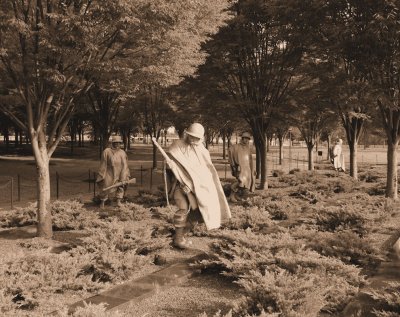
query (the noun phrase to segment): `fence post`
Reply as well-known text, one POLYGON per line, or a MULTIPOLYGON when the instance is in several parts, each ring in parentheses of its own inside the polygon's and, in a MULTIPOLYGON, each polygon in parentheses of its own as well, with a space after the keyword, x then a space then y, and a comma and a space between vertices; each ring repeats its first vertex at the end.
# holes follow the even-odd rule
POLYGON ((59 176, 57 171, 56 174, 56 198, 59 199, 59 176))
POLYGON ((13 209, 13 186, 14 184, 13 177, 11 177, 11 209, 13 209))
POLYGON ((21 190, 20 186, 21 188, 20 181, 20 174, 18 174, 17 177, 17 186, 18 200, 20 203, 21 199, 21 193, 20 188, 21 190))
POLYGON ((143 169, 141 164, 140 171, 140 183, 142 187, 143 184, 143 169))

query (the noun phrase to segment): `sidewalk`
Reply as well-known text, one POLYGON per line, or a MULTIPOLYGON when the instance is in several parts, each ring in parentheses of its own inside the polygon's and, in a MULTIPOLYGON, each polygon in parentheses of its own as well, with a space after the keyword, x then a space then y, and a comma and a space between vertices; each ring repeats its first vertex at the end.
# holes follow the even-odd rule
POLYGON ((376 314, 372 311, 384 308, 379 306, 379 303, 370 296, 367 292, 374 291, 378 291, 383 289, 391 282, 398 282, 400 279, 400 260, 392 253, 390 253, 387 261, 381 263, 375 275, 367 280, 371 283, 359 291, 358 295, 346 306, 341 315, 343 317, 376 317, 376 314))

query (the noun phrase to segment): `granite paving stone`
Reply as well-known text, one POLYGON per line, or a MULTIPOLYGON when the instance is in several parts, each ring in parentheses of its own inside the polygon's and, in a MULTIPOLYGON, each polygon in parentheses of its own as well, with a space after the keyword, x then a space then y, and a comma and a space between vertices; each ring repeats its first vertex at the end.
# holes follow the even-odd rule
POLYGON ((79 301, 73 304, 69 308, 69 313, 73 313, 77 307, 83 307, 87 303, 95 304, 106 303, 106 310, 115 310, 133 301, 139 301, 153 294, 163 288, 174 286, 183 282, 194 274, 195 270, 190 267, 190 263, 205 258, 205 254, 199 251, 195 252, 191 250, 195 255, 186 260, 171 265, 148 275, 122 284, 114 287, 94 296, 79 301))

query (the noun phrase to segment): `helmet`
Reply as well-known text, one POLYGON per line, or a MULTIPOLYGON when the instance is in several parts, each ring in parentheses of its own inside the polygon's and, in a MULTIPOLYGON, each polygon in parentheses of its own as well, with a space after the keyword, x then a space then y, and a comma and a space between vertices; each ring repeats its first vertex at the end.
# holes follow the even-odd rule
POLYGON ((194 123, 189 126, 190 127, 186 130, 186 134, 202 139, 204 136, 205 130, 203 126, 199 123, 194 123))
POLYGON ((251 136, 249 132, 244 132, 241 134, 241 138, 246 138, 251 139, 251 136))
POLYGON ((115 135, 111 137, 111 143, 123 143, 121 136, 117 135, 115 135))

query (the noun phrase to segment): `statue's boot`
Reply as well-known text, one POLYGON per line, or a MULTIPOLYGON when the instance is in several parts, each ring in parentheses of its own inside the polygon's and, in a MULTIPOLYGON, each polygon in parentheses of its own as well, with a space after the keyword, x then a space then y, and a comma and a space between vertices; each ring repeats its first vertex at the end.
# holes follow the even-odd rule
POLYGON ((190 245, 189 241, 185 239, 184 234, 184 232, 185 228, 183 227, 181 228, 176 228, 175 231, 175 235, 173 241, 173 246, 179 249, 187 249, 190 245))
POLYGON ((238 201, 236 195, 237 194, 233 191, 232 191, 229 197, 229 201, 233 203, 237 203, 238 201))

